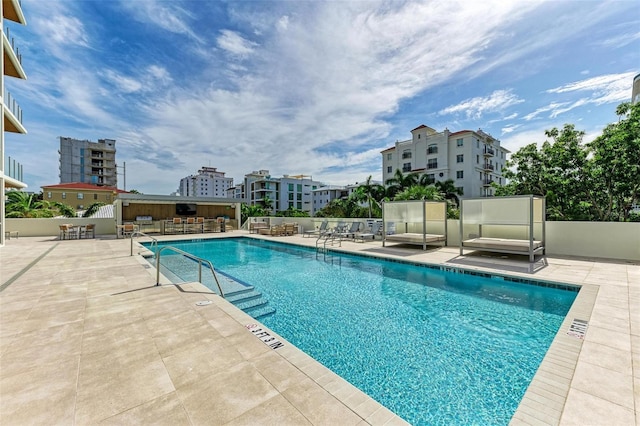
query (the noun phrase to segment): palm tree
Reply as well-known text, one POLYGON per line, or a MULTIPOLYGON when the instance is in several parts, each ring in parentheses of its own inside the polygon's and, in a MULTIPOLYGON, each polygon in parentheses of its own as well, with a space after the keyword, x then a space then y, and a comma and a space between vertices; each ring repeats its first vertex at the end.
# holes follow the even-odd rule
POLYGON ((420 175, 418 182, 418 184, 425 186, 428 186, 434 184, 435 180, 435 179, 428 174, 425 173, 425 174, 420 175))
POLYGON ((6 217, 11 218, 34 218, 53 217, 55 212, 50 209, 48 201, 38 201, 36 195, 27 193, 22 191, 11 191, 6 194, 7 199, 5 207, 6 217))
POLYGON ((368 210, 369 218, 373 218, 373 210, 374 204, 377 211, 381 211, 380 202, 383 198, 385 194, 385 190, 383 186, 375 183, 371 184, 372 176, 370 175, 365 182, 365 183, 358 187, 356 191, 353 195, 357 201, 365 201, 368 206, 368 210))
POLYGON ((414 185, 400 192, 394 197, 394 201, 413 200, 428 200, 441 201, 443 198, 442 194, 437 190, 435 186, 430 186, 414 185))
POLYGON ((454 181, 451 179, 443 181, 439 181, 435 183, 435 186, 439 191, 442 195, 444 199, 453 201, 458 209, 460 202, 459 196, 463 195, 463 188, 456 188, 454 181))
POLYGON ((397 193, 402 191, 418 183, 418 175, 414 173, 404 175, 400 169, 396 169, 395 175, 384 183, 387 185, 387 194, 390 198, 394 197, 397 193))

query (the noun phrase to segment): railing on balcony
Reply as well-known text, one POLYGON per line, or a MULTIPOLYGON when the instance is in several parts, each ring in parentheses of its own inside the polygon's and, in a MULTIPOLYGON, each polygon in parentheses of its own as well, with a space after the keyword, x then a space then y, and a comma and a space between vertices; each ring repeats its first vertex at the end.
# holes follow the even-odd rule
POLYGON ((4 99, 5 105, 11 112, 22 125, 22 111, 18 103, 13 97, 9 91, 5 91, 4 99))
POLYGON ((486 186, 490 186, 494 181, 494 180, 489 178, 485 178, 483 181, 483 185, 486 186))
POLYGON ((493 148, 489 146, 485 146, 484 149, 484 155, 491 156, 495 155, 495 152, 493 148))
POLYGON ((5 176, 9 177, 21 182, 23 181, 23 165, 19 163, 14 159, 8 156, 5 160, 4 171, 5 176))
POLYGON ((493 171, 494 169, 494 165, 489 163, 485 163, 484 168, 484 170, 489 170, 493 171))
POLYGON ((12 49, 20 65, 22 65, 22 58, 21 54, 18 49, 15 45, 15 39, 10 36, 10 31, 9 27, 5 27, 5 34, 10 43, 12 49))
POLYGON ((427 154, 437 154, 438 152, 437 146, 435 147, 429 147, 427 150, 427 154))

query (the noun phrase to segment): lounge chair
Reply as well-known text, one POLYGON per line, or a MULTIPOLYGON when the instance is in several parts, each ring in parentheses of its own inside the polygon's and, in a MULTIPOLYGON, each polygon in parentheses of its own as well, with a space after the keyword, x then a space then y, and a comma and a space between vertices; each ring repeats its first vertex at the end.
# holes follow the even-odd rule
POLYGON ((282 225, 284 228, 284 235, 288 236, 293 235, 296 233, 297 223, 285 223, 282 225))
POLYGON ((328 220, 324 220, 320 225, 318 229, 306 231, 304 231, 303 236, 303 237, 308 236, 318 236, 323 234, 327 232, 328 220))
POLYGON ((363 222, 352 222, 348 230, 343 230, 336 233, 340 238, 354 238, 354 236, 359 230, 362 223, 363 222))
POLYGON ((362 233, 358 232, 354 234, 354 241, 359 239, 362 243, 363 242, 368 238, 375 240, 376 235, 379 235, 380 231, 381 223, 377 222, 374 222, 371 227, 371 230, 368 232, 364 232, 362 233))

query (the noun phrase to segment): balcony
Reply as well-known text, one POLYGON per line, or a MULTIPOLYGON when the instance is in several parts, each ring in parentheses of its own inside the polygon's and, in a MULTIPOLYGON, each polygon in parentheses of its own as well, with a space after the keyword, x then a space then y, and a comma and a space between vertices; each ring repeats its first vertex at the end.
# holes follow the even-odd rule
POLYGON ((485 178, 483 181, 483 186, 488 187, 486 186, 491 186, 491 184, 495 181, 491 178, 485 178))
POLYGON ((4 123, 5 131, 15 133, 27 134, 26 128, 22 125, 22 111, 18 104, 9 92, 5 91, 4 101, 5 105, 4 116, 4 123))
POLYGON ((483 167, 484 170, 489 171, 493 171, 494 169, 494 165, 489 163, 485 163, 483 167))
POLYGON ((483 153, 483 155, 488 157, 496 155, 495 154, 495 152, 493 148, 489 146, 486 145, 484 148, 483 153))
POLYGON ((14 188, 19 189, 27 187, 27 185, 23 183, 23 165, 19 163, 14 159, 8 156, 5 160, 4 170, 5 186, 7 188, 14 188))
POLYGON ((10 37, 9 31, 8 27, 3 34, 4 56, 4 75, 22 79, 27 79, 26 75, 22 66, 21 55, 15 45, 14 39, 10 37))
POLYGON ((2 9, 3 17, 10 20, 23 25, 26 25, 26 20, 23 13, 20 0, 2 0, 2 9))

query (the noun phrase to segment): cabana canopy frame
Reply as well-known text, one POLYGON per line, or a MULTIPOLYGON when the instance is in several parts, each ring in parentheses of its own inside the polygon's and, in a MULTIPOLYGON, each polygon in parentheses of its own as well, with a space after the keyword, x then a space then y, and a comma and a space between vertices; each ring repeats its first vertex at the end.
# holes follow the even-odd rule
POLYGON ((411 201, 382 202, 383 218, 383 247, 388 242, 422 245, 424 251, 427 245, 446 245, 447 235, 447 202, 415 200, 411 201), (391 233, 391 229, 396 229, 395 233, 391 233), (393 223, 393 228, 389 225, 393 223))
POLYGON ((545 254, 545 197, 530 195, 521 196, 463 199, 461 203, 460 214, 460 255, 464 256, 464 248, 475 250, 513 254, 529 254, 529 262, 534 262, 536 254, 545 254))

